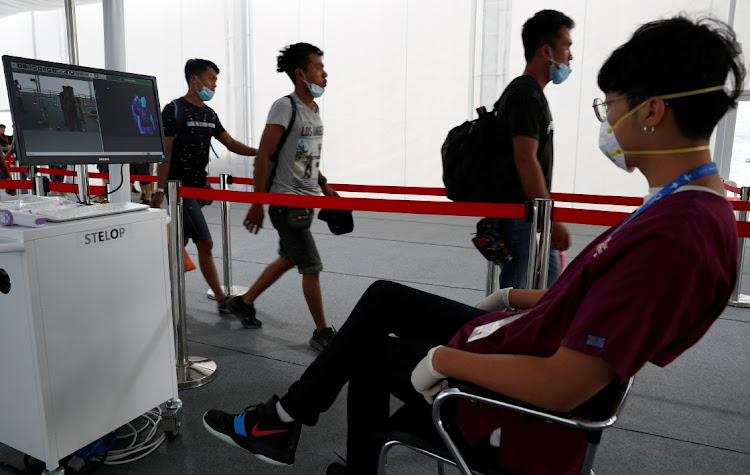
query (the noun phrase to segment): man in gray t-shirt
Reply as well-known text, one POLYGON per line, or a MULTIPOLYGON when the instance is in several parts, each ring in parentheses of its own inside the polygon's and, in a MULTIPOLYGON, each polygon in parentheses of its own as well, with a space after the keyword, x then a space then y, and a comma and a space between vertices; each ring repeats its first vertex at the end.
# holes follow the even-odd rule
MULTIPOLYGON (((271 108, 255 162, 254 189, 288 194, 338 196, 319 170, 323 133, 323 125, 315 99, 323 94, 327 82, 320 49, 307 43, 298 43, 283 49, 277 59, 277 71, 286 73, 295 85, 294 93, 277 100, 271 108), (278 149, 273 165, 270 159, 278 149)), ((271 221, 279 236, 279 257, 269 265, 245 294, 228 301, 227 308, 242 320, 246 328, 257 328, 254 301, 290 268, 297 267, 302 277, 303 293, 316 327, 309 342, 312 347, 320 351, 331 341, 335 334, 334 328, 327 325, 323 308, 319 277, 323 267, 309 225, 312 219, 313 209, 278 206, 271 205, 268 210, 271 221)), ((264 218, 263 205, 252 204, 243 223, 249 231, 256 234, 262 226, 264 218)))
POLYGON ((293 109, 292 100, 296 111, 296 116, 287 138, 279 153, 275 173, 270 190, 270 192, 309 195, 319 195, 322 191, 318 183, 320 156, 322 146, 323 130, 323 124, 317 109, 317 104, 313 102, 314 111, 304 104, 296 94, 292 92, 290 96, 279 99, 271 106, 266 125, 276 125, 286 128, 291 121, 293 109))

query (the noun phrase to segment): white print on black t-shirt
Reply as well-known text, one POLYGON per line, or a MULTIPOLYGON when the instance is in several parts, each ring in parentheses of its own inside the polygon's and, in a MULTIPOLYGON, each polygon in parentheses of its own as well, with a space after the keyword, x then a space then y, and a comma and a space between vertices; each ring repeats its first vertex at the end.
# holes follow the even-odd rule
POLYGON ((213 123, 208 122, 192 121, 187 121, 186 123, 188 127, 200 127, 215 128, 215 124, 213 123))
POLYGON ((546 134, 549 135, 550 133, 550 132, 554 131, 554 123, 555 122, 551 121, 550 122, 548 125, 546 134))

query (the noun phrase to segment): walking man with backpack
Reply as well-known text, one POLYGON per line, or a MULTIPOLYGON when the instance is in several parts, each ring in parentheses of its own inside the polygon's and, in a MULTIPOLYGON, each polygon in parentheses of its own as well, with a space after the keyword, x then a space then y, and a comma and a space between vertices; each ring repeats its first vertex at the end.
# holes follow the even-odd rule
MULTIPOLYGON (((232 152, 246 156, 256 156, 257 150, 232 138, 222 125, 213 109, 204 104, 214 96, 219 70, 215 63, 204 59, 191 59, 186 62, 184 73, 189 89, 184 96, 173 101, 164 107, 162 115, 167 152, 167 161, 158 165, 157 172, 158 177, 157 186, 150 203, 152 207, 159 208, 163 201, 167 180, 181 180, 183 186, 204 188, 206 184, 206 169, 209 159, 210 138, 215 138, 232 152)), ((185 229, 185 245, 188 239, 192 239, 198 251, 199 267, 206 281, 216 297, 219 313, 226 313, 226 296, 220 283, 212 253, 213 242, 199 203, 197 199, 183 199, 183 217, 185 229)))
MULTIPOLYGON (((552 10, 543 10, 538 12, 523 25, 522 38, 527 63, 523 74, 511 82, 495 105, 498 112, 497 126, 501 183, 497 187, 502 196, 499 201, 509 203, 521 203, 539 198, 550 198, 553 163, 553 137, 554 127, 549 107, 543 90, 551 80, 554 84, 561 84, 571 71, 569 64, 573 57, 570 50, 572 43, 570 33, 575 24, 573 20, 560 12, 552 10)), ((509 243, 512 260, 502 267, 499 288, 526 288, 528 255, 531 224, 522 219, 500 219, 509 243)), ((569 234, 563 223, 553 222, 549 263, 548 285, 552 285, 560 273, 560 251, 569 248, 569 234)))
MULTIPOLYGON (((309 43, 297 43, 283 49, 277 59, 277 72, 285 72, 294 84, 294 92, 277 100, 271 107, 255 161, 254 178, 255 190, 289 194, 338 196, 337 192, 330 187, 319 169, 323 132, 323 125, 315 99, 325 92, 327 74, 322 61, 323 51, 309 43)), ((244 295, 229 299, 227 308, 242 320, 246 327, 255 328, 257 320, 254 301, 286 272, 295 266, 302 275, 303 293, 316 327, 309 342, 313 348, 322 351, 334 337, 335 329, 327 325, 323 307, 319 276, 323 266, 310 229, 313 209, 278 206, 271 205, 268 211, 272 224, 279 234, 279 257, 268 266, 244 295)), ((264 217, 263 205, 252 204, 243 223, 249 231, 256 234, 262 228, 264 217)))

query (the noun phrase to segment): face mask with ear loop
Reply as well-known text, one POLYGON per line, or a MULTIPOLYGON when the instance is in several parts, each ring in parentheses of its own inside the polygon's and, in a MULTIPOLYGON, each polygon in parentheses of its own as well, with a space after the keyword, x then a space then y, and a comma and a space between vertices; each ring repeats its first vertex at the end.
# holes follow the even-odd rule
POLYGON ((306 77, 303 70, 302 74, 304 82, 305 82, 307 86, 309 91, 314 98, 318 98, 322 96, 325 91, 326 90, 322 87, 316 84, 309 83, 306 79, 306 77))
MULTIPOLYGON (((624 151, 618 142, 614 133, 614 128, 649 102, 648 99, 629 111, 617 120, 614 124, 610 125, 608 119, 601 123, 599 138, 599 148, 614 164, 625 171, 631 172, 635 169, 627 166, 625 159, 625 154, 637 155, 681 153, 709 150, 709 145, 677 149, 656 150, 624 151)), ((722 85, 695 90, 658 96, 664 99, 672 99, 702 94, 716 91, 723 90, 724 86, 722 85)), ((653 129, 649 133, 644 125, 644 132, 648 134, 653 133, 653 129)))
POLYGON ((569 76, 572 71, 570 67, 567 64, 555 61, 552 57, 552 51, 550 47, 550 59, 551 63, 549 67, 550 78, 554 84, 560 84, 566 80, 569 76))
POLYGON ((196 91, 201 100, 205 102, 210 101, 213 97, 215 93, 215 91, 211 90, 203 85, 201 81, 196 77, 196 78, 201 87, 201 89, 196 91))

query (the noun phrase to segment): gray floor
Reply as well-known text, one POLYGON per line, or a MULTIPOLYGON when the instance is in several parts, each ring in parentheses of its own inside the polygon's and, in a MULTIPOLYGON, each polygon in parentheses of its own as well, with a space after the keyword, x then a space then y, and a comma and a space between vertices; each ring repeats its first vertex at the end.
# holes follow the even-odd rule
MULTIPOLYGON (((316 428, 304 427, 294 468, 272 467, 207 435, 200 422, 201 414, 210 407, 239 412, 247 405, 263 401, 272 393, 282 393, 317 355, 307 344, 313 326, 301 292, 301 279, 295 271, 288 273, 257 302, 263 330, 244 330, 234 318, 217 316, 214 302, 205 299, 206 286, 198 270, 186 275, 190 354, 213 358, 220 368, 215 381, 203 387, 181 392, 185 413, 181 434, 146 458, 125 466, 100 468, 100 473, 211 474, 246 473, 322 474, 329 463, 345 455, 345 390, 316 428)), ((597 474, 750 473, 750 309, 728 308, 700 342, 667 368, 646 365, 637 378, 634 390, 618 425, 605 434, 594 468, 597 474)), ((321 279, 328 322, 341 325, 363 291, 376 279, 394 280, 471 304, 483 297, 487 264, 469 242, 476 218, 368 213, 355 213, 355 232, 344 236, 331 236, 324 223, 314 222, 313 229, 325 266, 321 279)), ((255 237, 240 226, 247 207, 233 204, 232 248, 235 284, 249 286, 276 254, 276 235, 270 226, 255 237)), ((399 448, 393 453, 390 474, 436 474, 435 464, 399 448)), ((602 229, 588 226, 570 226, 573 246, 566 255, 570 260, 602 229)), ((216 203, 205 209, 220 256, 219 212, 216 203)), ((0 461, 22 468, 24 455, 0 444, 0 461)), ((742 291, 750 295, 750 261, 744 270, 742 291)), ((0 465, 0 473, 14 473, 11 467, 0 465)), ((665 298, 679 299, 679 288, 665 298)), ((188 250, 195 258, 195 248, 189 244, 188 250)), ((217 256, 219 270, 223 261, 217 256)))

